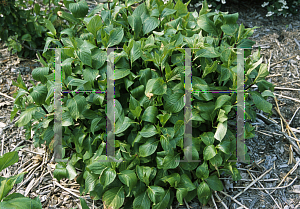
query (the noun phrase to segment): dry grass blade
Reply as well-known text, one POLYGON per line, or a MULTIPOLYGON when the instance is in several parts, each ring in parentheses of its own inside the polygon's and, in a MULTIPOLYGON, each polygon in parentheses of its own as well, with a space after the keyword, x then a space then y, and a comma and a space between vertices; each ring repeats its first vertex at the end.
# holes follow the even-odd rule
POLYGON ((10 99, 14 101, 15 99, 14 98, 9 96, 5 94, 0 92, 0 96, 1 95, 10 99))
MULTIPOLYGON (((281 208, 271 194, 268 194, 270 193, 266 190, 264 191, 270 196, 277 206, 277 207, 281 209, 281 208)), ((255 181, 255 176, 251 173, 248 171, 248 173, 253 181, 254 179, 255 181)), ((258 180, 258 182, 263 189, 264 187, 258 180)))
MULTIPOLYGON (((294 166, 285 176, 278 185, 277 187, 279 187, 287 177, 288 175, 293 173, 297 168, 300 162, 300 160, 298 160, 296 164, 294 166)), ((271 195, 275 190, 270 193, 271 195)), ((297 179, 297 176, 296 177, 297 179)))
MULTIPOLYGON (((291 59, 297 57, 297 55, 290 57, 277 62, 271 65, 270 67, 272 67, 278 64, 291 59)), ((275 40, 276 40, 276 39, 275 38, 275 40)))
POLYGON ((234 196, 235 199, 239 196, 246 191, 254 184, 269 172, 272 170, 272 167, 264 173, 259 177, 256 179, 251 183, 241 192, 234 196))
POLYGON ((215 195, 217 198, 221 203, 224 207, 225 209, 229 209, 228 208, 226 205, 218 195, 216 191, 215 190, 215 195))
POLYGON ((241 206, 246 209, 248 209, 248 208, 238 201, 233 197, 232 197, 226 193, 222 191, 220 191, 222 194, 228 197, 229 197, 234 201, 241 206))

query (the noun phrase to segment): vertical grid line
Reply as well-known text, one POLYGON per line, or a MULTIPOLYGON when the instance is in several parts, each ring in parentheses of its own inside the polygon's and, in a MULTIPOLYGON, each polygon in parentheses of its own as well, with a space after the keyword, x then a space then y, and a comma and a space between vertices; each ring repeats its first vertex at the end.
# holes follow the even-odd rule
POLYGON ((244 118, 245 108, 245 104, 244 93, 245 95, 244 88, 244 49, 239 48, 241 49, 237 49, 237 151, 237 160, 246 163, 245 156, 245 151, 244 149, 245 145, 244 118))
POLYGON ((54 132, 54 158, 56 162, 63 161, 62 158, 62 115, 61 94, 61 87, 62 89, 61 80, 61 49, 56 47, 55 52, 55 75, 54 102, 54 106, 55 110, 54 119, 54 128, 53 126, 54 132))

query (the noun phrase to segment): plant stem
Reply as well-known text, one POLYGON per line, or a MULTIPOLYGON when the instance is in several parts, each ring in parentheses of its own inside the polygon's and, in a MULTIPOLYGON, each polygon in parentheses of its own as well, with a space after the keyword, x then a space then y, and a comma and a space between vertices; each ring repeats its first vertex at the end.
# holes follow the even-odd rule
POLYGON ((223 33, 225 32, 222 31, 221 35, 218 46, 220 46, 223 36, 223 33))
POLYGON ((255 84, 253 83, 244 90, 247 90, 253 86, 255 84))

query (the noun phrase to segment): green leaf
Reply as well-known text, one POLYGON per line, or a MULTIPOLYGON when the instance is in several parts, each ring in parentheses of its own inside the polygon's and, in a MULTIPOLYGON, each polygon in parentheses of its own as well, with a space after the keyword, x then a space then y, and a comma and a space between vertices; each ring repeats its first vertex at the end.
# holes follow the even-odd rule
POLYGON ((228 24, 235 24, 238 19, 239 14, 238 13, 234 13, 232 14, 223 14, 223 17, 227 25, 228 24))
POLYGON ((86 171, 85 176, 86 174, 85 179, 85 188, 84 192, 90 192, 94 190, 96 185, 99 181, 99 175, 94 174, 90 172, 86 171))
POLYGON ((222 95, 218 97, 216 101, 216 103, 215 110, 222 107, 227 101, 230 101, 231 97, 227 95, 222 95))
POLYGON ((180 182, 180 175, 177 173, 173 173, 173 174, 166 176, 160 179, 162 180, 160 181, 167 182, 172 186, 170 187, 177 187, 177 184, 181 183, 180 182))
POLYGON ((130 69, 115 69, 114 78, 116 80, 123 78, 130 74, 131 70, 130 72, 130 69))
POLYGON ((163 128, 166 123, 170 118, 172 114, 168 113, 162 113, 164 114, 160 114, 156 116, 160 121, 160 122, 162 125, 163 128))
POLYGON ((97 36, 97 31, 100 30, 101 26, 102 28, 102 20, 100 16, 96 15, 89 21, 89 22, 87 26, 87 30, 94 35, 95 39, 97 36))
POLYGON ((107 57, 107 52, 104 51, 98 48, 93 50, 92 51, 92 64, 93 68, 98 70, 99 69, 103 66, 106 61, 107 57))
POLYGON ((177 155, 174 151, 174 154, 168 154, 168 155, 164 157, 162 164, 162 168, 166 170, 169 169, 173 169, 177 168, 180 162, 179 163, 180 157, 180 153, 177 153, 177 155))
POLYGON ((176 113, 181 111, 184 107, 185 103, 184 102, 184 93, 177 93, 179 92, 168 95, 163 95, 165 101, 164 105, 164 109, 167 110, 172 113, 176 113))
POLYGON ((216 191, 222 191, 223 189, 223 185, 219 178, 215 175, 211 175, 213 176, 210 176, 206 179, 205 180, 210 188, 216 191))
POLYGON ((133 120, 129 119, 131 118, 126 117, 125 116, 124 121, 122 121, 118 120, 115 127, 116 131, 115 134, 118 134, 124 132, 133 122, 133 120))
POLYGON ((85 200, 86 199, 84 199, 80 197, 79 196, 80 202, 80 206, 81 204, 82 209, 89 209, 89 208, 85 200))
POLYGON ((157 17, 148 17, 143 23, 143 35, 145 35, 149 33, 159 26, 160 22, 157 17))
POLYGON ((94 119, 93 119, 91 123, 91 131, 94 135, 94 133, 98 124, 102 119, 103 118, 98 117, 94 119))
POLYGON ((180 178, 181 179, 179 185, 177 186, 182 187, 187 189, 187 191, 194 191, 192 190, 196 189, 196 187, 192 182, 190 178, 189 178, 187 174, 185 174, 185 173, 181 175, 180 178))
POLYGON ((219 122, 217 128, 217 129, 214 136, 217 140, 221 142, 225 135, 226 135, 227 129, 227 121, 223 122, 219 122))
POLYGON ((99 75, 99 71, 95 69, 89 68, 91 67, 86 67, 83 71, 83 76, 84 80, 88 82, 92 82, 93 85, 93 81, 97 79, 95 78, 99 75))
POLYGON ((228 118, 225 113, 225 110, 221 109, 220 109, 217 120, 218 121, 222 123, 228 119, 228 118))
POLYGON ((29 42, 31 42, 31 40, 32 38, 30 34, 24 34, 21 38, 21 40, 29 42))
POLYGON ((153 136, 157 134, 158 134, 158 133, 154 125, 146 124, 148 125, 145 125, 139 133, 139 134, 145 138, 148 138, 153 136))
POLYGON ((115 180, 116 176, 116 171, 112 168, 108 168, 104 170, 100 176, 100 182, 102 186, 103 184, 103 187, 105 187, 110 184, 115 180))
POLYGON ((146 191, 145 191, 141 193, 136 197, 135 198, 133 202, 133 208, 136 209, 150 209, 151 204, 150 201, 150 200, 146 191))
POLYGON ((111 47, 119 44, 122 40, 124 35, 124 31, 123 28, 117 28, 113 29, 110 33, 108 42, 108 46, 106 47, 111 47))
POLYGON ((86 100, 84 96, 77 95, 72 98, 70 98, 67 102, 67 106, 73 119, 77 120, 80 116, 83 110, 84 110, 87 103, 86 104, 86 100))
POLYGON ((6 201, 0 202, 0 208, 7 209, 12 209, 10 208, 19 209, 29 208, 32 209, 42 209, 42 206, 40 201, 37 197, 37 199, 32 199, 22 196, 21 195, 17 193, 14 193, 8 196, 6 201), (14 196, 16 197, 13 197, 14 196))
POLYGON ((137 118, 139 118, 139 117, 141 113, 142 109, 138 100, 136 100, 131 94, 130 97, 129 108, 132 114, 137 118))
POLYGON ((225 24, 221 26, 222 31, 227 35, 234 36, 235 33, 237 32, 238 28, 237 24, 225 24))
POLYGON ((107 156, 106 155, 102 155, 98 158, 99 159, 94 161, 90 164, 86 166, 88 167, 86 167, 88 171, 90 171, 95 174, 99 174, 102 175, 103 171, 109 168, 110 168, 111 164, 110 162, 102 162, 99 160, 106 160, 107 156))
POLYGON ((269 76, 268 68, 267 70, 267 65, 265 64, 261 64, 261 66, 260 66, 258 74, 253 83, 259 82, 260 81, 266 77, 268 74, 269 76))
POLYGON ((40 5, 36 3, 35 5, 34 3, 34 12, 38 15, 40 12, 40 5))
POLYGON ((178 201, 181 205, 185 203, 183 203, 183 198, 185 198, 187 196, 188 192, 186 188, 177 188, 176 191, 176 197, 178 201))
POLYGON ((218 168, 222 163, 223 162, 222 158, 221 153, 217 153, 213 158, 208 161, 215 167, 219 174, 218 168))
POLYGON ((91 50, 84 48, 80 48, 80 49, 76 51, 76 53, 78 57, 83 63, 84 64, 89 66, 92 67, 92 61, 91 50))
POLYGON ((174 129, 175 133, 174 137, 176 138, 182 136, 184 133, 185 128, 184 125, 184 121, 182 120, 178 120, 174 125, 174 129))
POLYGON ((36 107, 30 107, 26 108, 24 112, 22 112, 20 117, 18 121, 16 122, 19 128, 20 127, 25 126, 27 124, 31 121, 32 117, 32 116, 36 111, 36 107))
POLYGON ((226 154, 230 154, 230 144, 231 144, 229 140, 223 139, 225 140, 222 140, 220 144, 219 144, 215 147, 226 154))
POLYGON ((68 80, 70 80, 68 84, 67 82, 67 88, 69 88, 69 86, 75 86, 79 87, 84 85, 84 84, 88 82, 88 81, 80 79, 74 78, 70 76, 69 75, 68 80))
POLYGON ((167 85, 164 81, 163 78, 159 77, 160 78, 156 78, 148 80, 146 87, 145 93, 146 97, 148 93, 153 93, 155 95, 162 95, 166 93, 167 91, 167 85))
POLYGON ((40 86, 36 86, 32 88, 32 93, 31 91, 30 95, 33 99, 36 104, 39 105, 44 103, 47 95, 47 87, 43 85, 38 85, 40 86))
POLYGON ((71 11, 75 18, 82 18, 86 16, 88 12, 89 8, 85 0, 81 0, 80 2, 76 3, 70 3, 69 6, 69 10, 71 11))
POLYGON ((135 61, 139 58, 140 58, 142 53, 141 49, 141 45, 137 42, 134 41, 133 46, 130 51, 130 57, 131 67, 135 61))
POLYGON ((152 123, 154 123, 155 124, 157 120, 156 117, 158 113, 158 111, 157 107, 153 106, 148 106, 150 107, 147 107, 143 114, 141 118, 142 121, 146 121, 152 123))
POLYGON ((80 20, 76 19, 73 15, 64 11, 60 11, 59 17, 60 17, 71 22, 76 23, 80 23, 80 20))
POLYGON ((6 178, 2 177, 0 179, 1 179, 0 184, 0 200, 2 200, 10 191, 14 186, 16 184, 20 183, 23 179, 25 172, 18 174, 17 175, 6 178))
POLYGON ((196 171, 196 174, 199 179, 204 179, 208 178, 209 174, 209 172, 208 165, 206 161, 204 161, 203 164, 198 167, 196 171))
POLYGON ((204 158, 204 160, 209 160, 214 157, 217 153, 217 152, 214 145, 210 145, 205 147, 203 152, 204 158))
POLYGON ((168 205, 170 200, 170 189, 168 189, 165 193, 165 194, 161 200, 158 204, 153 204, 153 207, 151 208, 156 209, 163 209, 167 208, 168 205))
POLYGON ((162 187, 158 186, 149 186, 147 190, 150 200, 156 204, 161 201, 165 193, 164 189, 162 187))
POLYGON ((214 134, 211 132, 203 132, 205 133, 201 134, 201 139, 204 143, 204 144, 208 146, 213 144, 215 140, 214 139, 214 134))
POLYGON ((132 170, 125 170, 121 171, 118 175, 119 178, 122 183, 129 187, 129 192, 131 192, 134 187, 135 187, 137 183, 137 179, 138 180, 136 175, 134 171, 132 170))
POLYGON ((168 8, 164 8, 163 12, 162 10, 161 19, 164 19, 162 18, 167 17, 169 15, 173 14, 178 10, 168 8))
MULTIPOLYGON (((218 63, 217 65, 218 61, 214 61, 214 63, 210 66, 208 65, 206 66, 203 74, 202 77, 203 78, 210 73, 215 72, 217 69, 218 63)), ((201 55, 202 57, 204 56, 202 55, 201 55)))
POLYGON ((67 170, 68 175, 68 179, 73 180, 77 175, 76 171, 74 166, 69 163, 66 168, 67 170))
POLYGON ((51 33, 55 36, 56 36, 56 30, 51 21, 47 19, 43 20, 45 21, 45 25, 48 30, 50 30, 51 33))
POLYGON ((218 32, 216 27, 213 21, 210 20, 207 16, 208 15, 200 15, 197 22, 200 28, 207 32, 208 33, 212 33, 210 34, 218 36, 218 32))
POLYGON ((273 97, 274 98, 275 97, 273 93, 269 90, 264 90, 266 91, 263 91, 261 95, 263 96, 261 97, 273 97))
POLYGON ((68 175, 67 170, 66 168, 59 164, 57 164, 53 173, 53 176, 59 181, 64 178, 67 178, 68 175))
POLYGON ((16 83, 13 81, 12 81, 14 85, 22 89, 23 89, 28 92, 28 89, 22 79, 21 75, 20 73, 17 79, 17 83, 16 83))
POLYGON ((149 183, 151 179, 151 175, 155 174, 156 173, 156 169, 155 168, 151 168, 147 166, 141 166, 137 165, 136 167, 136 171, 139 179, 147 185, 145 186, 149 186, 149 183))
POLYGON ((184 3, 180 0, 181 1, 177 1, 175 6, 174 9, 177 10, 177 16, 175 17, 183 16, 181 15, 186 15, 188 12, 187 5, 183 4, 184 3))
POLYGON ((2 156, 0 156, 0 171, 1 171, 6 168, 12 165, 17 162, 18 162, 19 159, 18 152, 14 151, 15 152, 10 152, 6 153, 2 156))
POLYGON ((146 143, 140 146, 139 147, 139 156, 142 157, 147 157, 151 155, 156 151, 159 141, 154 138, 150 138, 152 139, 148 139, 146 143))
POLYGON ((211 196, 211 191, 207 183, 203 181, 203 182, 200 183, 197 189, 197 193, 199 201, 204 205, 206 205, 209 200, 211 196))
POLYGON ((128 22, 134 32, 134 38, 137 39, 142 29, 142 21, 140 16, 134 15, 130 15, 132 16, 128 16, 128 22))
POLYGON ((271 113, 272 108, 272 104, 268 102, 262 97, 260 93, 254 91, 250 92, 250 93, 252 97, 253 101, 257 108, 267 113, 271 113))
POLYGON ((247 72, 246 76, 249 77, 252 71, 258 67, 262 62, 263 61, 263 57, 261 57, 258 61, 250 65, 250 67, 247 72))
POLYGON ((45 84, 47 82, 47 78, 44 76, 49 74, 49 67, 41 67, 39 68, 35 68, 32 72, 32 76, 35 80, 40 81, 41 81, 41 83, 45 84))
POLYGON ((108 209, 108 207, 112 207, 112 209, 119 209, 123 205, 125 197, 124 193, 124 189, 122 185, 121 187, 115 187, 105 192, 103 196, 102 200, 106 206, 108 209))

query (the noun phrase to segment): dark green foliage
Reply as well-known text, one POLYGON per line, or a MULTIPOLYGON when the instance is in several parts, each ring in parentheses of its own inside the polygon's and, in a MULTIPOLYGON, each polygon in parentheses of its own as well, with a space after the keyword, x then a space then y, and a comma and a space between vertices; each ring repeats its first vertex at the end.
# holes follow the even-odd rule
MULTIPOLYGON (((223 190, 223 185, 219 178, 222 174, 231 175, 235 181, 241 178, 235 162, 228 162, 236 159, 236 127, 228 124, 236 122, 236 93, 225 94, 202 92, 209 90, 236 90, 237 52, 229 47, 249 48, 255 43, 248 39, 253 33, 253 28, 245 29, 243 25, 237 26, 238 14, 210 13, 205 3, 200 12, 189 13, 186 5, 181 2, 164 4, 161 0, 147 0, 132 11, 133 1, 126 1, 124 5, 117 2, 111 3, 109 10, 107 5, 100 5, 88 13, 85 0, 75 3, 64 1, 72 13, 60 12, 59 17, 68 21, 69 28, 59 32, 49 23, 49 31, 45 49, 40 59, 45 67, 33 69, 33 78, 41 83, 28 90, 20 77, 15 85, 21 89, 15 93, 15 103, 10 119, 15 117, 17 110, 22 112, 17 124, 27 129, 26 139, 31 139, 30 130, 34 130, 33 140, 37 146, 45 143, 53 150, 54 98, 54 52, 46 48, 50 43, 69 48, 62 51, 62 90, 98 90, 105 91, 107 87, 107 48, 119 47, 125 50, 115 50, 114 70, 115 86, 115 158, 124 162, 99 162, 106 159, 106 95, 86 92, 63 94, 62 107, 63 158, 69 161, 57 163, 55 175, 58 179, 64 178, 75 179, 81 186, 80 191, 84 194, 89 193, 94 200, 102 199, 108 207, 120 208, 127 199, 126 206, 136 208, 165 208, 171 205, 175 197, 182 205, 184 197, 188 202, 196 196, 202 204, 206 205, 213 190, 223 190), (192 50, 192 89, 192 122, 193 132, 191 149, 193 160, 201 160, 201 162, 176 162, 184 157, 184 74, 185 52, 183 48, 200 48, 192 50), (101 16, 94 15, 101 11, 101 16), (77 173, 76 168, 82 171, 77 173)), ((265 100, 272 95, 273 85, 264 80, 268 73, 266 64, 262 64, 259 51, 250 56, 250 50, 245 50, 245 84, 246 122, 245 135, 247 139, 253 137, 253 128, 248 121, 254 120, 256 107, 271 114, 271 105, 265 100), (250 85, 262 83, 258 93, 251 91, 250 85)))

